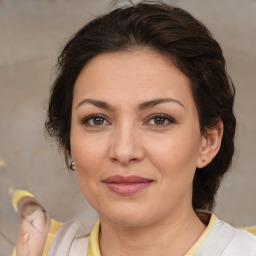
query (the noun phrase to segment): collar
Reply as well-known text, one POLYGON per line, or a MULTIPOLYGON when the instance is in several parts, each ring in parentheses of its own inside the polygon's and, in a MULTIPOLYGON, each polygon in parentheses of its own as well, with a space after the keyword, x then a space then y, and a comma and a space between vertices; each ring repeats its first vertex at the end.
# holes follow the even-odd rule
MULTIPOLYGON (((202 211, 195 212, 200 219, 200 220, 206 224, 208 224, 206 229, 205 230, 196 242, 192 247, 185 255, 186 256, 193 256, 195 253, 199 248, 206 237, 208 235, 215 225, 218 219, 214 214, 209 212, 203 211, 202 211), (206 220, 208 219, 209 221, 206 220)), ((97 221, 97 222, 94 226, 91 232, 89 239, 88 251, 87 256, 101 256, 99 248, 99 239, 100 225, 100 221, 97 221)))

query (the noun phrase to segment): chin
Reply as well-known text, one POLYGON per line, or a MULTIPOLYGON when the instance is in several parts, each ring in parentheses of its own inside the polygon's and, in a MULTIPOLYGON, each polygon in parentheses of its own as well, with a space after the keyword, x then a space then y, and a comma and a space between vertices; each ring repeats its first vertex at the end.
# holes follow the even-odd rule
POLYGON ((121 216, 109 216, 109 218, 108 220, 112 223, 119 226, 128 227, 140 227, 145 225, 146 223, 145 218, 138 218, 138 216, 130 215, 126 215, 128 214, 121 216))
POLYGON ((150 216, 147 215, 153 211, 151 209, 151 211, 137 207, 124 205, 122 206, 118 206, 112 207, 112 208, 102 212, 101 214, 99 213, 100 218, 102 217, 115 225, 132 227, 141 226, 145 225, 150 217, 150 216))

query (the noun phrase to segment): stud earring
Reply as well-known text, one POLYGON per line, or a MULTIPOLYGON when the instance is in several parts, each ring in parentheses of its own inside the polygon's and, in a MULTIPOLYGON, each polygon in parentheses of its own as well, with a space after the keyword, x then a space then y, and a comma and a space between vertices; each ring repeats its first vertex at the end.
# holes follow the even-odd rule
POLYGON ((72 171, 75 171, 75 162, 73 161, 71 161, 70 166, 69 166, 72 171))

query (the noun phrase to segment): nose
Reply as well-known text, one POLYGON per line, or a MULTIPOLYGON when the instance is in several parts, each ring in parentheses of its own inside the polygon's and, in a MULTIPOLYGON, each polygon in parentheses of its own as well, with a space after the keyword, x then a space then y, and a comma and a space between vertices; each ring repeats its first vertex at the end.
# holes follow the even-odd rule
POLYGON ((111 148, 109 152, 110 156, 110 158, 114 161, 118 162, 122 165, 128 165, 132 162, 137 162, 142 160, 144 156, 144 153, 142 145, 142 139, 139 133, 137 128, 132 125, 128 125, 124 123, 120 125, 113 130, 111 145, 111 148))

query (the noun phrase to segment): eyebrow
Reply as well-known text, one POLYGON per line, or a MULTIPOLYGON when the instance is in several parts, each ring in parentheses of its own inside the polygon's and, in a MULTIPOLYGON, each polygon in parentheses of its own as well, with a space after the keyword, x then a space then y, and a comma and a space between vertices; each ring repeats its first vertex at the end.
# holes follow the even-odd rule
MULTIPOLYGON (((151 100, 141 103, 137 106, 137 110, 140 111, 145 110, 149 108, 151 108, 159 104, 164 103, 171 102, 176 103, 182 107, 185 108, 183 104, 179 101, 175 99, 171 98, 157 98, 159 99, 155 99, 151 100)), ((100 108, 113 111, 114 109, 111 105, 106 102, 98 100, 92 99, 84 99, 77 105, 76 109, 82 105, 86 103, 89 103, 99 108, 100 108)))

